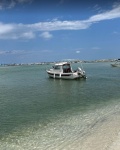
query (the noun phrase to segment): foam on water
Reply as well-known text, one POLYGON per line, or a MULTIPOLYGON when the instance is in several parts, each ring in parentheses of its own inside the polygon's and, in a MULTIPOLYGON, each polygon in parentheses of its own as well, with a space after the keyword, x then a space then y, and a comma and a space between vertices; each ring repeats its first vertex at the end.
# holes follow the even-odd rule
MULTIPOLYGON (((111 127, 115 125, 115 131, 111 134, 113 134, 112 140, 117 137, 118 132, 120 129, 119 125, 120 121, 120 105, 119 100, 114 101, 110 104, 104 107, 95 110, 91 110, 86 113, 82 113, 78 112, 74 113, 71 115, 69 115, 69 112, 65 114, 60 114, 54 121, 47 124, 43 126, 38 122, 36 124, 32 124, 27 126, 22 126, 17 129, 17 128, 11 133, 8 135, 3 137, 0 141, 0 149, 3 150, 54 150, 52 149, 61 150, 68 150, 75 149, 77 150, 78 148, 84 150, 89 142, 90 141, 94 139, 101 138, 106 137, 108 141, 105 143, 101 143, 101 146, 105 144, 104 149, 106 148, 106 150, 107 150, 109 144, 113 143, 113 145, 110 150, 114 150, 113 148, 116 143, 115 141, 111 141, 111 136, 110 139, 107 137, 108 131, 109 132, 113 131, 111 127), (107 129, 110 128, 109 130, 107 129), (86 143, 87 140, 87 145, 86 143)), ((91 148, 87 147, 87 150, 91 148)))

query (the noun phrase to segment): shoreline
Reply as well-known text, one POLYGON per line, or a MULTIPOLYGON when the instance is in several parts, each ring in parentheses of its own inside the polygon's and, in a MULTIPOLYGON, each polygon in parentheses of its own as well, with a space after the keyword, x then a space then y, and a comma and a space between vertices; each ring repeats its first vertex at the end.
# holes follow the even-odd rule
MULTIPOLYGON (((0 66, 26 66, 41 65, 49 65, 61 62, 63 61, 54 61, 52 62, 40 62, 26 63, 1 63, 0 66)), ((74 60, 76 61, 70 60, 72 61, 68 60, 68 62, 73 63, 101 63, 114 62, 117 60, 115 59, 102 59, 100 60, 74 60)))

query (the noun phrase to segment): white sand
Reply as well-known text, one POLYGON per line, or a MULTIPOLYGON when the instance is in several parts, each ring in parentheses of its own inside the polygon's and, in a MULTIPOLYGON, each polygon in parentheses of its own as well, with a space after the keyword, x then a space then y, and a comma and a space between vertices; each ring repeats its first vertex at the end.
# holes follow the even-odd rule
MULTIPOLYGON (((118 118, 112 118, 106 122, 105 122, 100 126, 89 136, 87 138, 83 144, 81 150, 109 150, 109 149, 113 150, 117 150, 116 146, 114 145, 118 145, 119 142, 120 144, 120 138, 118 133, 120 132, 120 117, 116 116, 118 118), (114 144, 115 143, 117 144, 114 144)), ((119 149, 120 150, 120 146, 119 149)))
POLYGON ((120 150, 120 116, 118 115, 114 115, 114 116, 107 118, 107 120, 103 122, 102 123, 97 125, 91 129, 91 130, 87 137, 82 140, 82 141, 78 139, 77 139, 67 147, 64 147, 64 150, 120 150))

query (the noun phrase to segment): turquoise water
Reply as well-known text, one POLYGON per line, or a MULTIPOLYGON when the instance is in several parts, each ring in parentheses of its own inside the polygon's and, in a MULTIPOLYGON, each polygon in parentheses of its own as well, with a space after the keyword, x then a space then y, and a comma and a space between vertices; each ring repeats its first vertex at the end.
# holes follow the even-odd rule
MULTIPOLYGON (((69 146, 71 142, 75 141, 77 139, 83 139, 88 134, 90 129, 98 122, 98 123, 105 119, 105 116, 118 112, 120 107, 120 68, 112 68, 109 63, 84 63, 83 66, 86 72, 87 76, 87 80, 68 80, 50 79, 47 75, 45 69, 51 66, 49 65, 19 66, 0 67, 0 150, 29 150, 64 149, 64 147, 69 146)), ((79 64, 73 64, 73 69, 81 65, 79 64)))

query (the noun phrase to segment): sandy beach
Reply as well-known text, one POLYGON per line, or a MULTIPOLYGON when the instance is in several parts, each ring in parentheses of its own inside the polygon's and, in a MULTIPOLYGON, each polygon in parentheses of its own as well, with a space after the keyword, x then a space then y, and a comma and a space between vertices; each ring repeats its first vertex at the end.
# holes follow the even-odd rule
POLYGON ((101 120, 101 122, 97 123, 96 124, 91 130, 86 137, 82 140, 77 139, 71 143, 68 147, 64 147, 64 150, 96 150, 120 150, 120 116, 119 114, 115 114, 111 116, 110 116, 104 120, 101 120))
POLYGON ((113 116, 112 117, 107 119, 107 120, 97 127, 96 128, 92 133, 91 131, 91 135, 87 137, 87 138, 83 143, 81 149, 82 150, 118 150, 120 149, 119 145, 120 147, 120 133, 119 135, 120 129, 120 117, 115 115, 113 116))

